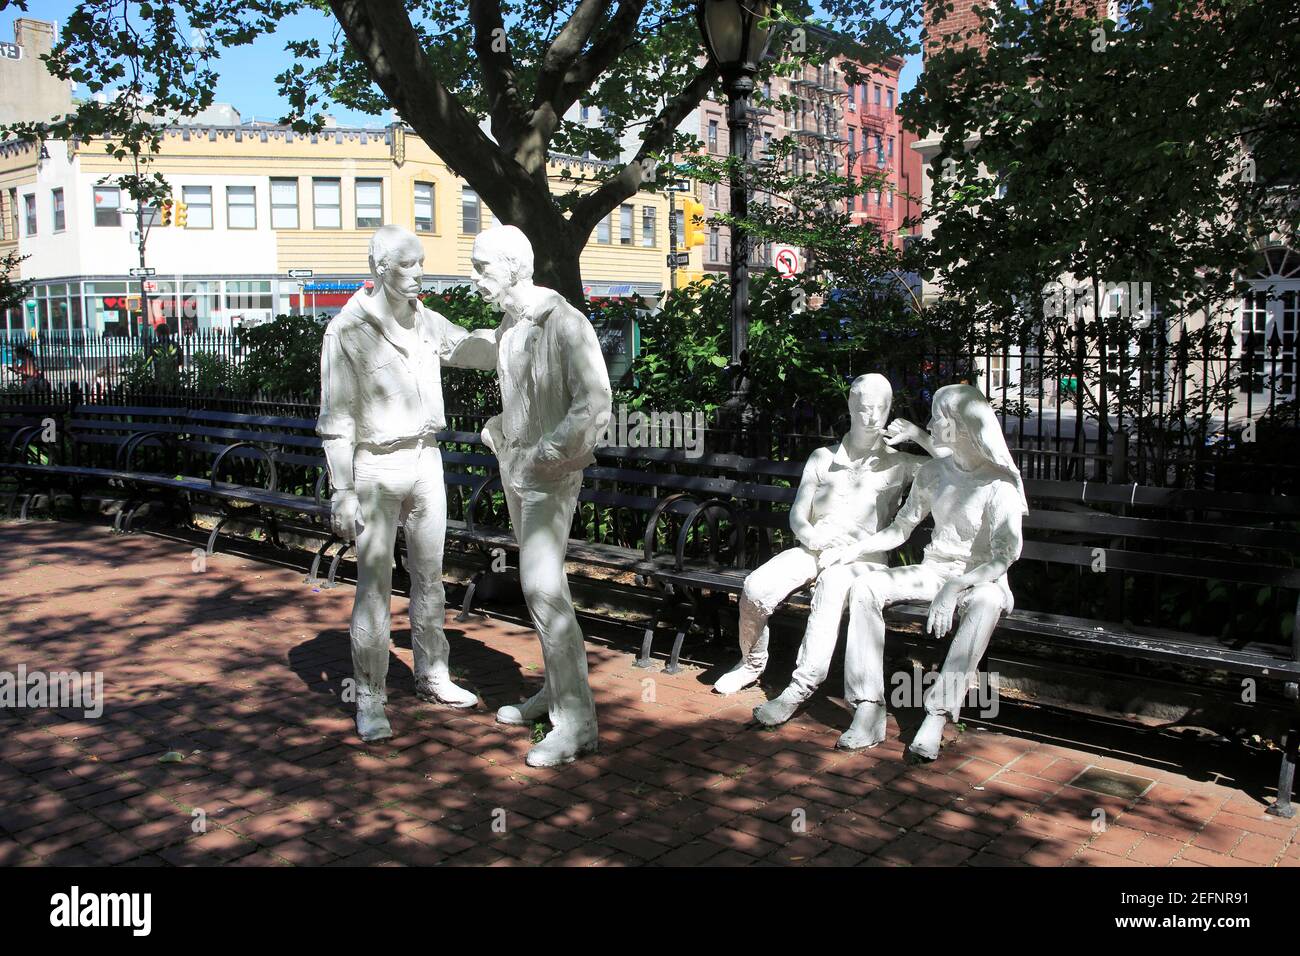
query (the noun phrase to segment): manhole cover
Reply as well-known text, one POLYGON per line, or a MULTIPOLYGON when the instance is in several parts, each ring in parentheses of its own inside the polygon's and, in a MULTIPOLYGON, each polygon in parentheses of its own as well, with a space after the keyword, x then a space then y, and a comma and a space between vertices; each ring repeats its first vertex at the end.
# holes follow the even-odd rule
POLYGON ((1138 797, 1154 784, 1154 780, 1094 767, 1090 767, 1082 772, 1070 782, 1072 786, 1098 793, 1129 799, 1138 797))

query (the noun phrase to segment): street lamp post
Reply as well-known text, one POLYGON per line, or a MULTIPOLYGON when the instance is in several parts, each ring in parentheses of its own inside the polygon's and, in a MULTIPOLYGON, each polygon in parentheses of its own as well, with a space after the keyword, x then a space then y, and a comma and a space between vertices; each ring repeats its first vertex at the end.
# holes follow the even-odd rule
MULTIPOLYGON (((771 33, 770 0, 697 0, 696 15, 708 54, 719 69, 728 98, 729 154, 732 160, 730 188, 730 208, 733 218, 742 219, 747 215, 748 195, 747 171, 750 118, 749 101, 758 67, 766 55, 771 33)), ((723 407, 723 416, 727 426, 743 436, 752 420, 753 410, 749 403, 747 336, 749 323, 749 238, 743 228, 733 225, 730 232, 731 353, 729 370, 732 377, 731 395, 723 407)), ((743 438, 738 438, 738 451, 743 449, 743 438)))

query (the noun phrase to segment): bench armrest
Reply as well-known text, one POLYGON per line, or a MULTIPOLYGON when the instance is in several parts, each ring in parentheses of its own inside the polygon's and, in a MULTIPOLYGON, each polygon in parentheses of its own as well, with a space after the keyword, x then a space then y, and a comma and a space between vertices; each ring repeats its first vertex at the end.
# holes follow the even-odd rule
POLYGON ((164 444, 175 441, 175 437, 171 432, 153 431, 143 431, 127 437, 123 443, 119 445, 115 458, 120 469, 126 471, 132 471, 131 461, 137 447, 150 439, 160 439, 164 444))
POLYGON ((213 488, 217 487, 220 468, 223 461, 234 451, 241 448, 247 448, 259 454, 265 461, 268 467, 269 477, 267 485, 263 490, 273 492, 277 490, 278 477, 273 453, 252 442, 242 441, 228 446, 221 451, 213 462, 211 469, 210 483, 213 488))
POLYGON ((32 446, 32 440, 35 435, 42 431, 43 425, 30 425, 19 429, 13 434, 9 442, 5 460, 14 463, 18 463, 17 455, 20 451, 32 446))
POLYGON ((475 486, 466 509, 465 518, 465 527, 467 532, 471 534, 475 533, 475 516, 478 504, 482 497, 491 491, 493 485, 501 486, 501 476, 499 472, 495 472, 486 476, 475 486))
MULTIPOLYGON (((735 563, 738 567, 743 567, 745 562, 745 529, 743 520, 740 514, 731 503, 719 498, 711 498, 697 505, 689 514, 679 532, 675 552, 675 570, 682 571, 684 566, 684 553, 689 535, 699 517, 711 510, 718 509, 725 511, 731 519, 737 536, 737 545, 735 563)), ((716 554, 717 541, 711 541, 711 546, 716 554)))
POLYGON ((658 524, 662 517, 668 509, 681 500, 696 500, 689 493, 679 492, 668 496, 661 500, 651 514, 647 522, 644 543, 645 560, 653 562, 655 555, 655 544, 658 524))

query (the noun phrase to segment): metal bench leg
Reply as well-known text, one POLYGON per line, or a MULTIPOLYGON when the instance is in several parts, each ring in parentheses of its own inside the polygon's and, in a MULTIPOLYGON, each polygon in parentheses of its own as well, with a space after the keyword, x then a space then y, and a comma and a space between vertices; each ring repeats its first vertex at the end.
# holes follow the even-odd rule
POLYGON ((634 663, 634 667, 645 669, 653 667, 654 662, 651 656, 651 648, 655 631, 655 623, 657 622, 652 620, 644 633, 640 656, 634 663))
POLYGON ((209 535, 206 547, 206 556, 211 557, 215 552, 215 543, 220 532, 229 519, 229 517, 221 517, 209 535))
POLYGON ((133 522, 136 516, 146 504, 142 503, 130 509, 126 516, 124 523, 123 530, 124 534, 129 534, 133 533, 133 522))
POLYGON ((458 622, 463 622, 469 620, 472 613, 474 596, 480 581, 486 572, 484 571, 477 571, 468 585, 465 597, 463 601, 461 609, 454 619, 458 622))
POLYGON ((335 587, 337 571, 342 557, 352 546, 352 542, 345 542, 343 546, 335 554, 332 560, 328 574, 326 588, 330 588, 335 587))
POLYGON ((1286 735, 1280 769, 1277 797, 1274 804, 1266 808, 1266 813, 1289 820, 1295 816, 1295 808, 1292 802, 1292 796, 1297 758, 1297 754, 1300 749, 1300 728, 1291 728, 1286 735))
POLYGON ((34 496, 33 494, 25 494, 21 496, 21 504, 19 514, 19 522, 25 522, 28 520, 28 510, 34 496))
POLYGON ((319 575, 320 564, 329 548, 336 543, 336 539, 330 536, 325 542, 316 552, 308 574, 304 579, 304 583, 315 586, 321 584, 321 579, 319 575))
POLYGON ((669 662, 663 669, 664 673, 675 674, 681 670, 679 659, 686 634, 694 622, 694 615, 688 615, 677 633, 672 648, 669 662))

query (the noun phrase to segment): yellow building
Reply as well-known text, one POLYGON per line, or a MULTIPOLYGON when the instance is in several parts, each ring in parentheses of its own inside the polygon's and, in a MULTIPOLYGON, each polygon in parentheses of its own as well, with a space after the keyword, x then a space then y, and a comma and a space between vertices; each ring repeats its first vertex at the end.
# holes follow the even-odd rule
MULTIPOLYGON (((144 294, 154 323, 176 319, 178 328, 231 327, 294 311, 334 312, 368 276, 367 246, 374 229, 385 222, 405 226, 418 234, 426 249, 426 285, 436 291, 467 282, 472 241, 494 219, 484 203, 420 139, 400 123, 377 129, 333 128, 305 136, 280 125, 180 125, 167 127, 149 170, 162 175, 185 210, 185 224, 163 224, 160 210, 148 210, 145 266, 155 271, 144 280, 129 273, 140 264, 136 238, 137 215, 116 180, 131 168, 106 152, 104 143, 0 144, 0 251, 26 255, 18 274, 34 281, 30 304, 6 317, 9 329, 34 325, 46 331, 132 331, 134 297, 144 294), (289 270, 311 276, 291 281, 289 270)), ((582 273, 589 296, 656 295, 668 285, 668 201, 663 194, 641 192, 612 213, 593 233, 581 257, 582 273)), ((572 178, 598 173, 595 161, 558 157, 552 160, 550 180, 557 194, 575 188, 572 178)))

